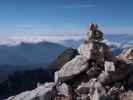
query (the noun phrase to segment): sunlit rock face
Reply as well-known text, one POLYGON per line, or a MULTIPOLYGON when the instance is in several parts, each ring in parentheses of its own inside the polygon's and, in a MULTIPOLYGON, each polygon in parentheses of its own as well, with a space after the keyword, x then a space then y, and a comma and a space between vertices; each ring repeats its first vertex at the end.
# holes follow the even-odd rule
POLYGON ((61 69, 63 65, 70 61, 71 60, 76 56, 80 54, 78 53, 77 49, 69 48, 68 48, 66 49, 58 56, 57 57, 53 62, 52 60, 52 64, 51 62, 48 67, 50 70, 57 71, 61 69))
MULTIPOLYGON (((95 42, 95 38, 94 38, 87 41, 83 42, 78 49, 78 55, 76 55, 70 60, 63 64, 55 73, 55 81, 51 84, 46 87, 38 93, 40 98, 39 99, 36 95, 37 100, 123 100, 123 93, 128 93, 129 90, 132 85, 133 68, 133 64, 132 63, 128 63, 124 60, 123 59, 119 59, 113 55, 109 47, 104 43, 102 43, 102 41, 98 39, 95 42)), ((17 100, 13 98, 17 98, 18 98, 21 94, 23 99, 17 99, 20 100, 36 100, 34 99, 27 99, 24 94, 28 95, 27 94, 27 92, 24 92, 24 93, 16 95, 16 96, 8 98, 7 100, 17 100)), ((97 30, 94 24, 94 28, 95 32, 97 30)), ((31 94, 32 92, 36 90, 36 89, 32 91, 30 91, 31 94)))
POLYGON ((75 76, 86 70, 88 66, 88 62, 87 64, 88 59, 85 57, 81 55, 76 56, 74 59, 73 59, 64 65, 60 70, 55 73, 58 73, 54 75, 57 75, 58 78, 57 81, 63 81, 61 82, 66 81, 73 78, 75 76))
POLYGON ((114 61, 115 59, 115 58, 112 53, 110 48, 104 43, 92 41, 90 41, 87 43, 80 44, 82 45, 78 48, 79 54, 84 56, 88 58, 89 59, 93 59, 98 63, 100 64, 104 62, 104 60, 110 61, 114 61))
POLYGON ((9 97, 9 98, 5 100, 52 100, 54 93, 55 92, 54 89, 55 84, 53 83, 44 83, 46 84, 42 85, 35 89, 31 91, 27 91, 19 94, 16 96, 9 97))
POLYGON ((120 59, 129 60, 133 62, 133 47, 130 47, 130 48, 123 50, 123 52, 118 56, 120 59))

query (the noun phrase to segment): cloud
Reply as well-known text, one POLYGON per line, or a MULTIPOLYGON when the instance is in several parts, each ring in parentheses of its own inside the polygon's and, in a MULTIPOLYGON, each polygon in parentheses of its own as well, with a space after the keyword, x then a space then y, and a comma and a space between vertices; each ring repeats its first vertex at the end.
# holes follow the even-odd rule
MULTIPOLYGON (((21 43, 22 41, 26 42, 35 43, 42 41, 46 41, 58 43, 62 43, 62 41, 67 40, 73 40, 77 41, 81 39, 85 38, 86 35, 85 35, 88 30, 86 26, 86 30, 85 27, 68 26, 56 27, 52 27, 45 25, 19 25, 13 26, 13 24, 11 28, 11 26, 7 27, 0 27, 0 34, 9 33, 6 35, 4 36, 0 35, 0 45, 2 44, 15 45, 21 43), (11 34, 9 34, 11 32, 13 33, 11 34)), ((105 35, 109 33, 116 34, 133 34, 133 28, 131 27, 105 27, 99 26, 101 29, 105 34, 105 35)), ((105 42, 106 42, 110 45, 114 45, 118 47, 120 46, 123 40, 130 42, 125 46, 129 46, 133 44, 132 37, 130 35, 122 38, 121 35, 114 35, 113 40, 107 41, 106 39, 105 42), (121 38, 121 42, 119 42, 116 40, 120 40, 121 38), (130 37, 130 41, 129 39, 130 37), (115 39, 116 41, 114 41, 115 39), (119 38, 116 38, 117 37, 119 38)))
POLYGON ((48 26, 44 24, 40 25, 36 25, 20 24, 21 25, 17 24, 19 25, 5 25, 7 26, 0 25, 0 45, 3 44, 14 45, 19 44, 23 41, 25 42, 29 42, 36 43, 42 41, 47 41, 59 43, 61 42, 59 41, 70 40, 68 39, 73 40, 78 40, 82 38, 83 38, 84 34, 83 34, 85 29, 81 27, 71 26, 48 26))
POLYGON ((57 34, 59 35, 18 35, 14 36, 16 35, 12 36, 0 37, 0 45, 16 45, 21 43, 22 42, 33 43, 37 43, 43 41, 47 41, 57 43, 61 43, 65 40, 72 40, 77 41, 83 38, 83 36, 77 35, 61 35, 57 34))

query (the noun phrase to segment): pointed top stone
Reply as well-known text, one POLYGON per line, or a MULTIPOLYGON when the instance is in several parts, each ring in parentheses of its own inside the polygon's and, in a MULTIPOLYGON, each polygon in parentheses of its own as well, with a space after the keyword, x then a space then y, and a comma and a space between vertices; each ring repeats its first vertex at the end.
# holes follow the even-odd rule
POLYGON ((98 25, 96 23, 92 22, 91 23, 89 27, 89 32, 87 32, 87 41, 95 41, 99 42, 103 40, 103 32, 98 29, 98 25))

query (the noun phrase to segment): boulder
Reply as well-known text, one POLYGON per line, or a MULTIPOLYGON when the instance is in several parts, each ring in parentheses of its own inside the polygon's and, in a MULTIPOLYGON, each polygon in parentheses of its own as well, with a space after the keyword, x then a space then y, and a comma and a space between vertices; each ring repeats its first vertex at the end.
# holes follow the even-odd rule
POLYGON ((115 71, 115 67, 114 62, 110 61, 106 61, 104 62, 105 72, 108 72, 115 71))
POLYGON ((68 85, 65 83, 63 83, 56 88, 58 93, 58 95, 69 96, 73 95, 72 94, 72 88, 68 85))
POLYGON ((89 59, 91 59, 95 60, 97 64, 101 65, 104 61, 105 60, 110 61, 114 61, 115 59, 115 58, 112 53, 109 47, 104 43, 92 41, 91 41, 87 43, 83 43, 78 49, 79 54, 82 55, 83 55, 89 59))
POLYGON ((98 81, 104 84, 110 83, 108 82, 109 74, 109 73, 104 71, 98 76, 97 80, 98 78, 98 81))
POLYGON ((53 83, 47 83, 43 85, 42 85, 39 87, 31 91, 27 91, 19 94, 15 96, 7 98, 6 100, 51 100, 53 98, 54 94, 54 92, 55 92, 53 88, 54 88, 55 84, 53 83))
POLYGON ((64 49, 66 50, 62 53, 51 63, 49 63, 51 64, 47 67, 54 72, 61 69, 63 65, 70 61, 71 60, 76 56, 78 55, 78 51, 77 50, 72 48, 67 48, 69 49, 64 49))
POLYGON ((89 59, 91 59, 91 52, 93 49, 93 43, 89 42, 91 43, 88 43, 84 44, 86 43, 81 44, 79 48, 78 49, 79 54, 84 56, 89 59))
POLYGON ((100 93, 100 94, 104 94, 105 93, 105 89, 103 87, 100 82, 97 81, 97 79, 93 78, 91 79, 87 82, 81 82, 81 84, 77 87, 76 92, 78 94, 86 94, 90 93, 88 94, 93 95, 96 88, 100 93))
POLYGON ((99 94, 97 89, 95 89, 93 96, 92 95, 91 100, 100 100, 100 94, 99 94))
POLYGON ((113 86, 108 92, 107 94, 111 96, 113 99, 114 100, 115 98, 115 100, 119 98, 118 96, 120 96, 118 95, 124 92, 125 92, 124 86, 120 86, 120 87, 113 86))
POLYGON ((79 96, 77 96, 75 100, 90 100, 90 98, 88 94, 82 94, 79 96))
POLYGON ((103 71, 99 76, 98 79, 102 84, 107 84, 105 85, 115 82, 122 81, 126 79, 127 79, 128 75, 131 75, 129 74, 133 73, 133 68, 132 64, 125 64, 125 66, 114 71, 108 72, 103 71))
MULTIPOLYGON (((71 96, 56 96, 54 99, 55 100, 73 100, 71 96)), ((53 100, 53 99, 52 99, 52 100, 53 100)))
POLYGON ((86 73, 88 77, 89 78, 93 78, 98 76, 101 72, 101 68, 100 68, 97 66, 93 67, 90 68, 90 69, 86 71, 86 73))
POLYGON ((92 87, 95 81, 95 79, 93 80, 89 80, 91 81, 84 83, 86 82, 83 82, 77 87, 76 92, 78 94, 88 94, 90 91, 91 85, 92 87))
POLYGON ((130 75, 133 71, 133 66, 132 65, 128 65, 126 66, 124 67, 126 68, 116 70, 115 72, 110 72, 109 77, 109 81, 112 82, 110 81, 114 82, 121 81, 125 79, 127 79, 125 78, 129 76, 127 75, 130 75))
POLYGON ((133 47, 131 47, 127 49, 124 49, 120 55, 119 54, 118 58, 126 60, 129 60, 133 62, 133 47))
POLYGON ((119 99, 122 100, 133 100, 133 91, 128 91, 126 92, 125 92, 119 95, 119 99))
POLYGON ((104 96, 106 93, 106 91, 102 85, 99 81, 96 81, 94 85, 94 90, 90 95, 91 100, 100 100, 100 98, 104 96))
POLYGON ((71 79, 75 76, 85 71, 86 69, 87 71, 88 65, 88 60, 85 56, 81 55, 76 56, 74 59, 73 59, 64 65, 59 71, 55 72, 55 82, 59 82, 57 81, 63 82, 71 79))

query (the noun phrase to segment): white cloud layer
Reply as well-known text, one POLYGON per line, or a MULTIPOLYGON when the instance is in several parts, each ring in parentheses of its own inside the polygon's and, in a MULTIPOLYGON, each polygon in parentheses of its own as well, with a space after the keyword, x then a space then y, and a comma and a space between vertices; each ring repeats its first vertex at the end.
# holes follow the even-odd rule
POLYGON ((36 43, 40 42, 45 41, 51 42, 60 43, 65 40, 74 40, 75 41, 76 40, 77 41, 83 38, 83 34, 82 36, 80 35, 22 35, 20 36, 16 36, 2 37, 0 39, 0 44, 3 45, 16 45, 21 43, 21 42, 36 43))
MULTIPOLYGON (((0 45, 6 45, 11 46, 20 44, 21 42, 32 43, 36 43, 44 41, 58 43, 68 47, 74 47, 74 48, 79 46, 84 38, 85 38, 85 35, 83 34, 77 34, 79 35, 71 34, 72 35, 68 34, 70 35, 66 34, 66 35, 59 34, 57 35, 23 35, 19 36, 21 35, 18 36, 0 37, 0 45)), ((121 33, 120 35, 118 34, 114 35, 106 35, 105 38, 104 42, 111 46, 111 47, 120 48, 125 48, 133 46, 133 33, 132 35, 130 34, 131 35, 126 34, 122 35, 121 33)))
MULTIPOLYGON (((75 40, 77 41, 83 38, 88 30, 86 26, 86 28, 75 27, 75 28, 71 26, 67 27, 63 27, 63 26, 59 28, 57 27, 50 27, 46 25, 19 25, 13 26, 13 25, 6 28, 5 26, 1 27, 1 24, 0 26, 0 44, 4 44, 13 45, 18 44, 22 42, 31 42, 36 43, 42 41, 46 41, 60 43, 63 41, 68 40, 75 40)), ((133 28, 131 27, 100 27, 103 31, 106 34, 110 33, 111 34, 129 34, 133 36, 133 28)), ((113 40, 111 41, 106 41, 110 44, 112 43, 116 45, 119 45, 119 42, 113 40)), ((126 41, 132 45, 133 43, 124 37, 124 38, 120 40, 124 41, 124 39, 126 39, 126 41)), ((117 38, 115 39, 121 38, 121 36, 117 38)), ((126 38, 130 38, 130 35, 129 37, 126 38)))

